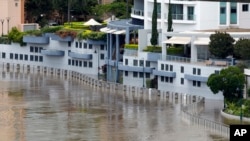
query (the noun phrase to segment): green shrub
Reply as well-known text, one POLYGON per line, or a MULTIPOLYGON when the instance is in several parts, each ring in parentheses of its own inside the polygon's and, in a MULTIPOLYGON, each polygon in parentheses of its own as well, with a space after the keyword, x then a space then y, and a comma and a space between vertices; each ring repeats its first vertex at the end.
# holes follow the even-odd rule
POLYGON ((125 46, 125 49, 132 49, 137 50, 138 48, 138 44, 125 44, 124 48, 125 46))
POLYGON ((147 46, 146 50, 145 48, 144 51, 148 52, 152 52, 161 53, 162 52, 162 48, 159 46, 147 46))
POLYGON ((149 88, 151 87, 151 79, 146 79, 146 87, 149 88))
POLYGON ((28 35, 41 36, 42 36, 43 32, 42 34, 41 30, 28 30, 30 31, 26 31, 27 36, 28 35))
POLYGON ((106 39, 106 33, 93 31, 89 30, 86 30, 78 32, 77 36, 79 40, 80 38, 80 40, 83 39, 98 40, 102 40, 105 41, 106 39))
POLYGON ((15 27, 13 27, 9 33, 8 35, 8 39, 13 42, 15 43, 19 43, 21 45, 19 46, 23 46, 27 44, 23 42, 23 36, 27 33, 21 32, 15 27))
POLYGON ((167 48, 167 54, 170 55, 182 55, 184 52, 184 48, 182 47, 169 47, 171 48, 167 48))
POLYGON ((0 44, 10 44, 12 42, 7 38, 9 37, 5 37, 4 36, 0 37, 0 44))
POLYGON ((43 33, 54 33, 58 31, 63 29, 63 26, 55 26, 51 27, 47 26, 41 29, 42 34, 43 33))

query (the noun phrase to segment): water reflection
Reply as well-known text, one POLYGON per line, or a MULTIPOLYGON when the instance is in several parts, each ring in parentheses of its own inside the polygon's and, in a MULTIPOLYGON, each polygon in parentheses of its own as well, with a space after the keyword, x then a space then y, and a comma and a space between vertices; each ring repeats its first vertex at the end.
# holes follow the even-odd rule
POLYGON ((8 141, 53 141, 57 140, 64 141, 126 141, 130 140, 137 141, 161 141, 165 140, 172 141, 190 140, 195 141, 211 140, 211 137, 203 130, 187 125, 179 118, 180 114, 180 103, 177 101, 153 99, 151 100, 140 95, 112 93, 94 90, 87 86, 82 85, 78 82, 64 79, 60 79, 50 76, 15 73, 8 72, 3 72, 0 81, 1 98, 0 105, 0 132, 1 140, 8 141))

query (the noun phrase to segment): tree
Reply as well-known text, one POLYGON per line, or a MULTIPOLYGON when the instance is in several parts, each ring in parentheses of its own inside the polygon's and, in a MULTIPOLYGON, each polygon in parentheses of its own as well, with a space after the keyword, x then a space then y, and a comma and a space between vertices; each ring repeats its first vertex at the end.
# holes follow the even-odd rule
POLYGON ((211 74, 208 79, 207 84, 208 86, 214 94, 216 94, 220 91, 222 92, 225 99, 227 100, 231 100, 235 98, 240 98, 243 91, 245 79, 243 72, 237 67, 233 66, 231 66, 227 68, 221 70, 219 74, 217 73, 211 74))
POLYGON ((246 39, 240 38, 242 39, 239 39, 236 43, 234 47, 234 53, 237 58, 240 58, 245 60, 249 60, 250 58, 250 39, 246 39))
POLYGON ((167 30, 168 32, 172 32, 173 31, 172 24, 173 23, 172 18, 172 6, 170 0, 169 1, 168 14, 168 26, 167 30))
POLYGON ((217 32, 214 34, 210 35, 209 49, 210 53, 216 57, 220 58, 224 58, 228 56, 228 55, 232 55, 233 53, 233 44, 235 40, 227 33, 225 32, 217 32))
POLYGON ((157 45, 158 43, 158 38, 157 23, 157 4, 156 0, 154 0, 154 4, 152 16, 152 33, 151 40, 150 41, 153 46, 157 45))

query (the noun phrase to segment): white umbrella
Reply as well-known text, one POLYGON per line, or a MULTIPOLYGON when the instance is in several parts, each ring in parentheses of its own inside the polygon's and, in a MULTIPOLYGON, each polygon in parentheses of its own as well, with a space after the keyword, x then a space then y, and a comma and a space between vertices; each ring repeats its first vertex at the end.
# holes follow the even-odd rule
POLYGON ((93 26, 100 25, 102 24, 98 22, 93 19, 91 19, 84 23, 85 26, 93 26))

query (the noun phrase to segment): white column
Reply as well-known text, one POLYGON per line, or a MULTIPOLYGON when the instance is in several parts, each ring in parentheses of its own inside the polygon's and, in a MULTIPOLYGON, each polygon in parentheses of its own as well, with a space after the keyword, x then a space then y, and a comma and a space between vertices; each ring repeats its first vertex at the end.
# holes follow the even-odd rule
POLYGON ((195 39, 195 38, 193 35, 191 38, 191 62, 197 62, 197 46, 193 44, 193 43, 195 39))
POLYGON ((231 7, 230 2, 227 2, 226 5, 226 26, 229 26, 230 24, 230 19, 231 11, 231 7))

